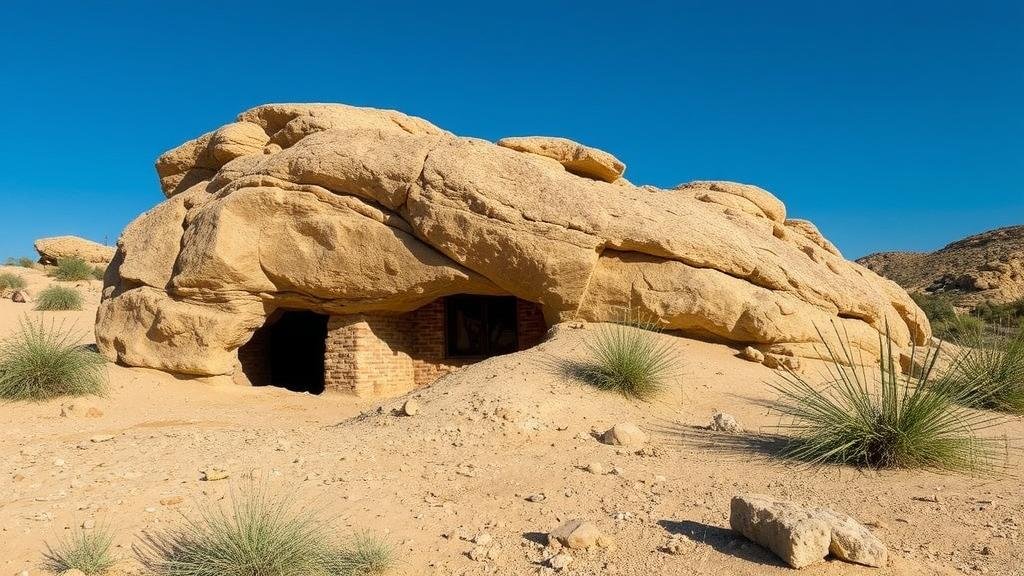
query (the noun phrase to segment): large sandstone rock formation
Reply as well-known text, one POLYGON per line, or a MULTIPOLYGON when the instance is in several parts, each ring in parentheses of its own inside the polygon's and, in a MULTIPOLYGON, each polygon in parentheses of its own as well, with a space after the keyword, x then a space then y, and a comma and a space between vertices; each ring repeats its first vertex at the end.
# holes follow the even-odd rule
POLYGON ((1002 304, 1024 298, 1024 226, 1014 226, 992 230, 962 239, 931 253, 903 252, 887 252, 877 253, 858 259, 858 263, 898 283, 909 291, 946 295, 959 307, 969 309, 985 301, 1002 304))
POLYGON ((79 258, 89 263, 105 265, 111 261, 115 253, 114 247, 108 246, 75 236, 62 236, 42 238, 35 241, 34 246, 40 257, 40 263, 47 264, 57 264, 59 260, 71 258, 79 258))
POLYGON ((441 296, 459 293, 508 294, 540 304, 549 323, 568 319, 617 320, 627 315, 656 318, 663 328, 733 342, 783 354, 811 354, 817 328, 835 322, 848 331, 852 344, 873 352, 887 323, 898 346, 926 342, 930 330, 924 316, 900 287, 841 256, 809 222, 787 219, 783 203, 756 186, 722 182, 693 182, 671 190, 632 186, 620 178, 625 166, 609 154, 560 139, 508 139, 501 146, 482 140, 455 136, 425 121, 396 112, 336 105, 265 105, 242 113, 236 121, 167 152, 156 163, 166 200, 134 221, 124 231, 108 274, 97 325, 97 343, 104 354, 125 364, 200 375, 229 374, 237 364, 236 351, 277 307, 298 308, 332 314, 411 311, 441 296))

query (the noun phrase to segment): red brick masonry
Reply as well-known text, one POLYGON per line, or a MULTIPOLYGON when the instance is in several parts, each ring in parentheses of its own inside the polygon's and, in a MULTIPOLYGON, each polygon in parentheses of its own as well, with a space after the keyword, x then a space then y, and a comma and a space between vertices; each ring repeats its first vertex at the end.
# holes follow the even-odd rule
MULTIPOLYGON (((351 392, 359 396, 388 396, 402 393, 416 387, 428 384, 457 367, 476 362, 472 359, 450 359, 445 357, 445 299, 439 299, 412 312, 399 315, 357 315, 334 316, 329 319, 325 363, 325 383, 327 389, 351 392)), ((547 330, 540 305, 518 299, 516 309, 519 350, 525 349, 542 342, 547 330)))

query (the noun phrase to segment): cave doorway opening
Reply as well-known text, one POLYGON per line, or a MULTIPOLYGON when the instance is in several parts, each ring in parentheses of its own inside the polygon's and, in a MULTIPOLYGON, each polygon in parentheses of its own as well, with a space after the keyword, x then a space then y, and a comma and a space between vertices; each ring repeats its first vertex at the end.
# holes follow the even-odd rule
POLYGON ((256 331, 250 341, 239 349, 239 358, 243 372, 252 385, 281 387, 292 391, 319 394, 325 390, 325 358, 328 316, 305 310, 279 310, 272 314, 264 325, 256 331))

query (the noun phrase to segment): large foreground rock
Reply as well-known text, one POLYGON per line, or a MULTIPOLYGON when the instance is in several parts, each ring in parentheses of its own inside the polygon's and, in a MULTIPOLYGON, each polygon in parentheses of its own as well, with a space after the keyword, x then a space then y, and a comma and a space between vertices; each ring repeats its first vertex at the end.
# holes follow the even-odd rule
POLYGON ((92 264, 106 265, 114 258, 115 248, 75 236, 64 236, 41 238, 35 241, 34 246, 40 257, 40 264, 55 264, 60 260, 76 257, 92 264))
POLYGON ((694 182, 671 190, 615 184, 625 167, 609 154, 576 143, 529 140, 498 145, 477 139, 457 137, 421 119, 390 111, 335 105, 266 105, 242 113, 235 121, 163 154, 156 165, 167 200, 134 221, 124 232, 108 274, 97 325, 97 342, 104 355, 123 363, 193 374, 221 374, 233 371, 235 351, 278 307, 297 308, 329 314, 406 312, 440 297, 459 293, 511 295, 540 304, 548 324, 571 319, 620 320, 626 316, 656 319, 661 328, 753 346, 772 355, 813 355, 819 328, 837 324, 854 346, 876 354, 879 332, 889 326, 897 348, 926 341, 931 331, 923 314, 900 287, 845 259, 806 221, 787 219, 784 203, 757 186, 725 182, 694 182))
POLYGON ((824 508, 811 508, 757 494, 735 496, 731 501, 730 520, 731 527, 753 541, 769 549, 794 568, 800 568, 821 561, 830 554, 836 558, 868 566, 881 567, 886 565, 887 550, 884 544, 871 534, 869 530, 849 517, 824 508))

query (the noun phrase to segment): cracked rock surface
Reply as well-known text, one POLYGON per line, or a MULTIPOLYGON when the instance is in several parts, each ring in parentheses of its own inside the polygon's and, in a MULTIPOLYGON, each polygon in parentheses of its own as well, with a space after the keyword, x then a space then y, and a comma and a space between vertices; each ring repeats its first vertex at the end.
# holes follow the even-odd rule
POLYGON ((107 276, 96 329, 98 347, 107 357, 125 364, 195 375, 229 374, 237 364, 237 350, 276 308, 285 307, 334 314, 411 311, 439 297, 458 293, 510 295, 541 304, 548 324, 566 320, 617 321, 627 316, 656 319, 662 329, 741 344, 781 356, 814 356, 818 327, 830 331, 832 322, 848 334, 852 345, 874 355, 887 323, 896 347, 927 343, 931 331, 923 314, 899 286, 844 258, 809 221, 788 219, 783 202, 759 187, 728 182, 691 182, 670 190, 633 185, 621 178, 624 165, 606 152, 559 139, 520 139, 516 149, 452 134, 424 120, 393 111, 328 104, 274 104, 245 111, 235 121, 165 153, 156 163, 166 200, 131 223, 123 233, 107 276))

